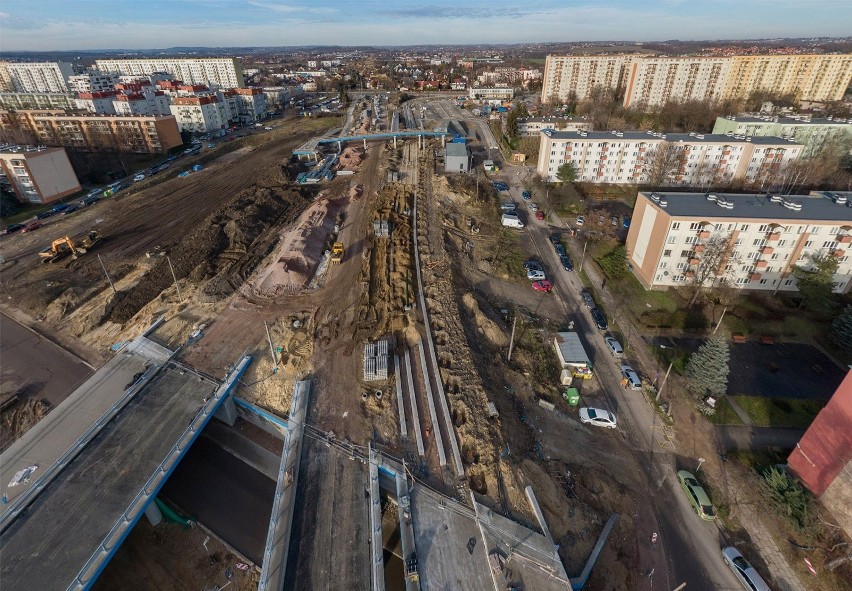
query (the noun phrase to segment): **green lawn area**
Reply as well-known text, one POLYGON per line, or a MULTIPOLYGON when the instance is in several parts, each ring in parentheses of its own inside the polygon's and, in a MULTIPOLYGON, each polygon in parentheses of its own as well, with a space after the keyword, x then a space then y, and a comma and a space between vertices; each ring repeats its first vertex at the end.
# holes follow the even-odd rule
POLYGON ((0 226, 4 227, 7 225, 15 223, 19 223, 34 216, 43 211, 50 209, 59 203, 64 202, 70 202, 74 197, 78 198, 83 194, 70 196, 60 201, 46 205, 22 206, 21 210, 14 214, 0 219, 0 226))
POLYGON ((802 399, 776 398, 739 395, 735 397, 736 401, 749 415, 758 427, 782 427, 806 429, 818 413, 825 406, 826 401, 802 399))
POLYGON ((523 266, 524 258, 520 246, 520 238, 518 234, 501 228, 493 259, 493 263, 507 278, 516 278, 525 277, 526 273, 523 266))
POLYGON ((726 396, 722 396, 717 402, 716 407, 716 413, 708 417, 711 423, 723 425, 736 425, 740 426, 744 424, 732 407, 726 396))

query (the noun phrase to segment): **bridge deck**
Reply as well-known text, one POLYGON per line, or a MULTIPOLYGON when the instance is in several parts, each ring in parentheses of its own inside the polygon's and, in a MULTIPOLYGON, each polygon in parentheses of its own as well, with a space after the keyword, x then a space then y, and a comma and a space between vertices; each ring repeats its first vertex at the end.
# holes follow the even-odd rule
POLYGON ((4 587, 11 589, 66 589, 73 581, 82 567, 98 550, 101 543, 178 440, 209 397, 216 391, 218 384, 168 363, 127 406, 118 420, 112 422, 62 471, 31 505, 0 537, 0 560, 4 587))

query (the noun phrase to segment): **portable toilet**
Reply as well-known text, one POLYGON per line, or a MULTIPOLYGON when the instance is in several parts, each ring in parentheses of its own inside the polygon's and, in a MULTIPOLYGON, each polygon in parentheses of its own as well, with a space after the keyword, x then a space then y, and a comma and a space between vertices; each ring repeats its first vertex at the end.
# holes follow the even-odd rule
POLYGON ((567 388, 564 393, 563 396, 567 403, 571 406, 578 406, 580 397, 577 389, 572 387, 573 388, 567 388))

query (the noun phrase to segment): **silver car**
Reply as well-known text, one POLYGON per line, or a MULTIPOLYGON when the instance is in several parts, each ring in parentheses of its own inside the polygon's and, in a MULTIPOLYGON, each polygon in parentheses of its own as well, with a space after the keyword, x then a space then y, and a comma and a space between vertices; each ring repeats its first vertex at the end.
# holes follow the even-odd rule
POLYGON ((543 270, 537 269, 529 269, 527 273, 528 279, 532 281, 537 281, 546 280, 546 275, 543 270))
POLYGON ((722 549, 722 555, 724 559, 744 588, 749 591, 770 591, 770 588, 764 580, 735 547, 730 546, 722 549))
POLYGON ((621 373, 626 382, 626 387, 632 390, 641 390, 642 388, 641 379, 636 371, 630 366, 626 364, 621 364, 621 373))
POLYGON ((623 356, 623 349, 620 343, 613 337, 608 336, 604 339, 607 346, 611 352, 615 357, 619 357, 623 356))
POLYGON ((581 422, 585 424, 590 424, 607 428, 617 428, 617 420, 614 414, 606 410, 592 407, 583 407, 579 409, 579 414, 581 422))

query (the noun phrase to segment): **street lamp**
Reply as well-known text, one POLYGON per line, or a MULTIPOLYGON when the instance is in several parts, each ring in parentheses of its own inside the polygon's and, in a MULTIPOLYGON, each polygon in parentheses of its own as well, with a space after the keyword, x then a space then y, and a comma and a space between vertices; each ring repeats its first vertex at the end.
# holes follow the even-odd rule
POLYGON ((699 458, 698 460, 699 462, 697 467, 695 471, 697 474, 700 469, 702 464, 706 461, 705 458, 699 458))

